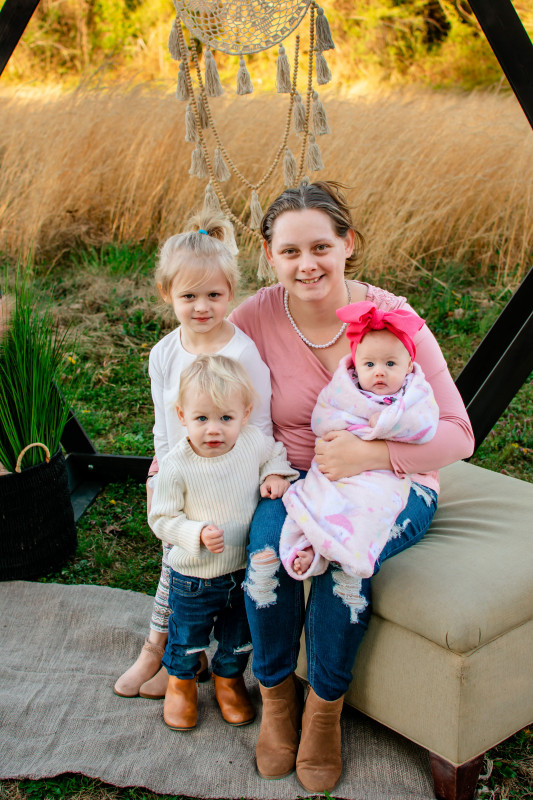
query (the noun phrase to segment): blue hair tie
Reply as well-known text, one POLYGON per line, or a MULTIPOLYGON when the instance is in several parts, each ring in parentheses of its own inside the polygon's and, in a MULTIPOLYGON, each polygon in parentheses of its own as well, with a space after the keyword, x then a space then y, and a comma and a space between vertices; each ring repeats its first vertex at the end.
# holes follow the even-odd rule
POLYGON ((207 231, 203 229, 198 229, 198 232, 206 235, 209 235, 208 231, 207 231))

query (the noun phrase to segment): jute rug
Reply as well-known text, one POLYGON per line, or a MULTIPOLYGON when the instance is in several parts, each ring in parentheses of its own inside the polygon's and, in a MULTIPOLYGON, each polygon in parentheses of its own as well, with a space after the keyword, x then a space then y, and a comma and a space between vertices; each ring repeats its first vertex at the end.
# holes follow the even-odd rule
MULTIPOLYGON (((65 772, 80 773, 119 786, 141 786, 158 793, 207 798, 251 798, 259 800, 293 800, 306 795, 294 775, 279 781, 262 781, 254 770, 254 751, 260 721, 239 729, 226 725, 217 710, 211 683, 199 686, 199 725, 193 732, 181 733, 169 731, 162 721, 162 701, 120 698, 111 693, 114 680, 136 657, 145 636, 153 600, 145 595, 106 587, 45 584, 18 581, 0 583, 0 720, 0 779, 51 777, 65 772)), ((353 800, 429 800, 434 797, 428 756, 424 750, 346 707, 342 715, 344 772, 333 796, 353 800)), ((256 706, 260 707, 258 687, 250 671, 246 677, 256 706)))

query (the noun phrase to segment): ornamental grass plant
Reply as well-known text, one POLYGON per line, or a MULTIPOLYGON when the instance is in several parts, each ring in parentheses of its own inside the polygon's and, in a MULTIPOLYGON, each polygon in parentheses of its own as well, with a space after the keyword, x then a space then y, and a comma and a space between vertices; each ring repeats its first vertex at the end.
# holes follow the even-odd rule
MULTIPOLYGON (((32 287, 28 276, 19 272, 16 279, 11 311, 5 323, 0 339, 0 462, 8 472, 14 472, 19 454, 27 445, 37 442, 44 444, 52 454, 56 453, 71 408, 80 387, 80 372, 74 368, 75 360, 71 354, 72 343, 68 328, 61 327, 54 317, 49 303, 41 310, 42 299, 32 287)), ((24 467, 34 466, 45 459, 43 448, 31 448, 24 457, 24 467)))

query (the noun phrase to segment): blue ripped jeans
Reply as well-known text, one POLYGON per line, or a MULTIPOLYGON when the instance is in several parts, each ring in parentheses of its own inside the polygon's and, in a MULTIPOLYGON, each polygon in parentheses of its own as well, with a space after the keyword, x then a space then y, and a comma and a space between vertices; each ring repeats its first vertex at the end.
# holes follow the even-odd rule
MULTIPOLYGON (((260 500, 251 525, 245 588, 245 601, 253 645, 253 672, 265 687, 275 687, 296 669, 301 634, 304 624, 307 650, 308 681, 318 696, 326 700, 335 700, 345 693, 352 679, 352 667, 371 615, 371 579, 352 578, 332 563, 324 574, 313 577, 308 603, 305 608, 303 584, 289 577, 279 559, 279 539, 285 516, 285 509, 281 500, 260 500)), ((397 518, 392 535, 376 563, 374 575, 385 560, 418 542, 427 531, 437 507, 437 493, 413 482, 406 507, 397 518)))
POLYGON ((226 678, 236 678, 244 673, 252 648, 245 609, 242 585, 245 574, 244 569, 209 579, 183 575, 171 569, 169 584, 169 604, 171 609, 168 640, 162 662, 169 674, 182 679, 194 678, 200 666, 199 656, 202 651, 209 646, 211 630, 219 643, 211 664, 214 674, 226 678))

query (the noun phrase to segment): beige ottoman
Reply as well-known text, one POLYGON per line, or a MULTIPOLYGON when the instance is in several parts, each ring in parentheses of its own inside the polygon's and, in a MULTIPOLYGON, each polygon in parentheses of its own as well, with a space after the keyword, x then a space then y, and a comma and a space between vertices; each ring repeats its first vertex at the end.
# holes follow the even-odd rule
MULTIPOLYGON (((423 541, 386 562, 373 582, 373 615, 354 666, 353 681, 344 700, 351 705, 430 751, 436 797, 448 800, 466 800, 473 796, 485 751, 533 721, 533 485, 459 461, 441 471, 440 507, 423 541)), ((306 677, 305 650, 302 646, 297 674, 306 677)))

